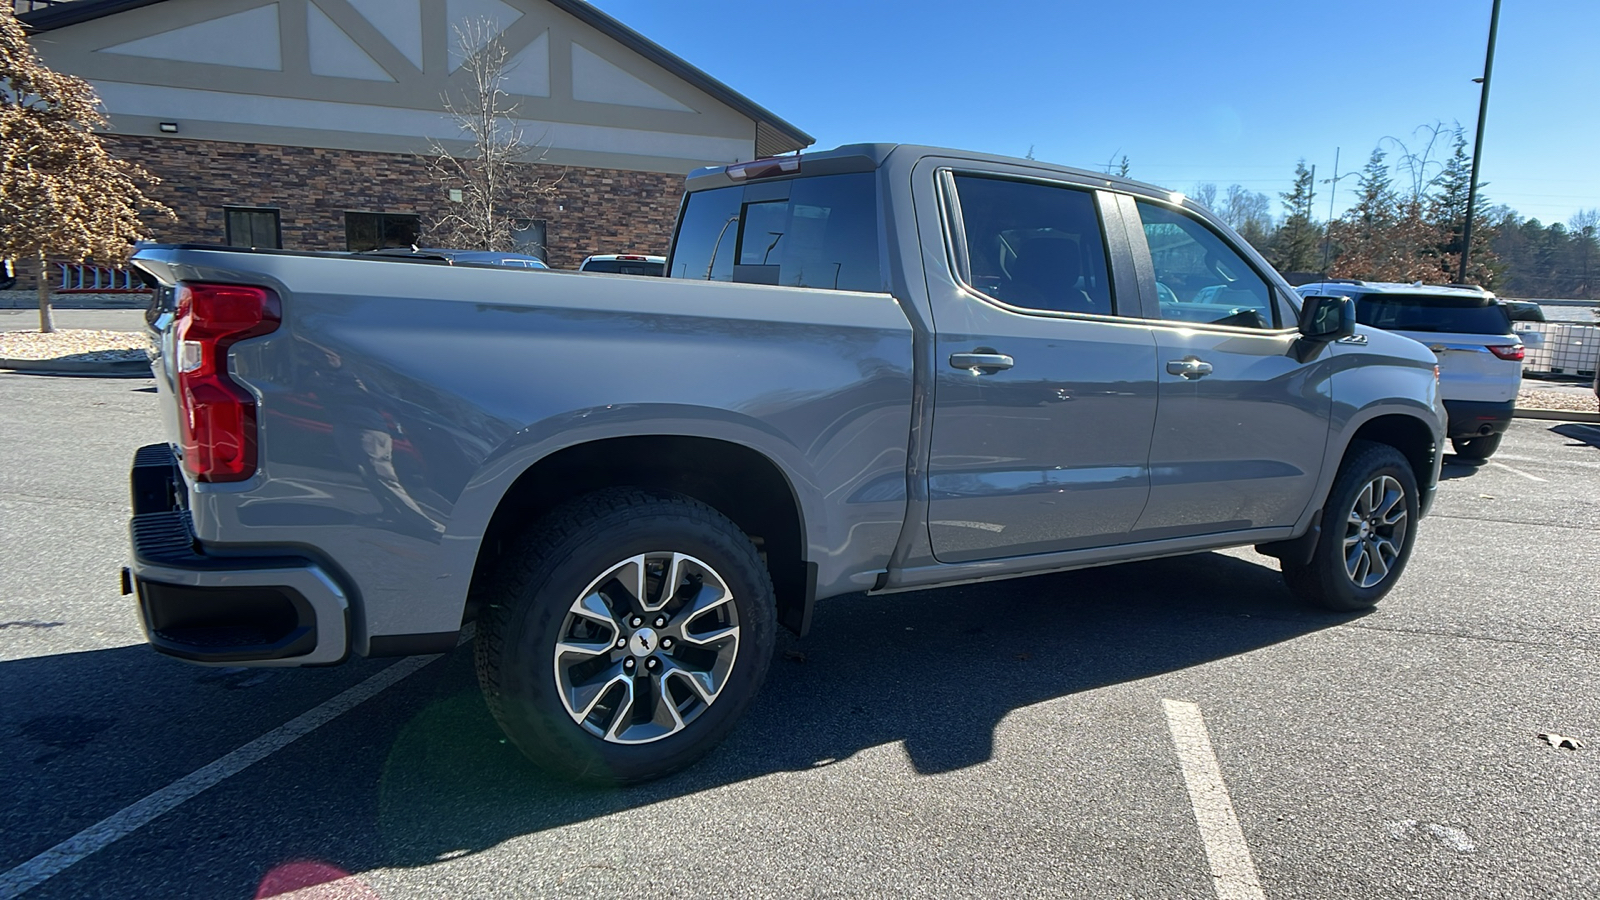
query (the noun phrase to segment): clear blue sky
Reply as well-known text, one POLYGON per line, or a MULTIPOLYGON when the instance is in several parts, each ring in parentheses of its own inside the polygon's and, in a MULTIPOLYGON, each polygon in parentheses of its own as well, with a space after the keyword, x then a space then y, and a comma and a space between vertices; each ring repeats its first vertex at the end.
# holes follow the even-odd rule
MULTIPOLYGON (((861 141, 917 142, 1020 156, 1097 169, 1126 153, 1133 177, 1186 192, 1198 182, 1237 183, 1272 196, 1275 215, 1299 157, 1316 165, 1319 181, 1332 176, 1336 148, 1342 148, 1340 172, 1355 171, 1386 135, 1414 144, 1422 124, 1459 122, 1472 140, 1477 104, 1492 0, 1096 0, 924 0, 917 2, 870 0, 594 0, 599 7, 817 138, 817 149, 861 141)), ((1503 0, 1481 177, 1489 200, 1549 223, 1600 205, 1600 3, 1595 0, 1503 0)), ((1353 200, 1354 177, 1340 180, 1337 210, 1353 200)), ((1328 185, 1319 185, 1318 218, 1327 216, 1328 185)))

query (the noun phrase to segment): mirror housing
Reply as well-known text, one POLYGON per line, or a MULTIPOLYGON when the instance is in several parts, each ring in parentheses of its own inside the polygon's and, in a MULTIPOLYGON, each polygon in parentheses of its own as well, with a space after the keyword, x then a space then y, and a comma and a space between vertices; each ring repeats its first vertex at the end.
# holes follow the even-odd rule
POLYGON ((1303 298, 1298 325, 1304 339, 1321 343, 1332 342, 1355 334, 1356 318, 1354 301, 1347 297, 1313 295, 1303 298))

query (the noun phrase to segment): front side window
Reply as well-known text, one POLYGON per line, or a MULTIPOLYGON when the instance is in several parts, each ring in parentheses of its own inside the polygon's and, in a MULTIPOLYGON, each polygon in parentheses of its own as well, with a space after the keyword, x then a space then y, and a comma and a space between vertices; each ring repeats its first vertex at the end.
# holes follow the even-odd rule
POLYGON ((225 207, 226 241, 228 245, 237 247, 281 249, 279 210, 270 208, 245 208, 225 207))
POLYGON ((689 194, 669 262, 670 277, 882 293, 886 288, 879 257, 876 176, 871 172, 816 176, 699 191, 689 194))
POLYGON ((1275 328, 1277 321, 1269 285, 1232 247, 1200 221, 1156 203, 1140 200, 1136 201, 1154 267, 1161 319, 1196 323, 1267 329, 1275 328))
POLYGON ((380 213, 349 212, 345 214, 346 223, 347 249, 353 252, 367 251, 395 247, 410 247, 418 243, 420 232, 420 221, 417 215, 380 213))
POLYGON ((967 254, 965 277, 970 286, 1005 304, 1033 310, 1108 315, 1115 314, 1102 229, 1092 194, 1088 191, 1030 182, 960 174, 954 176, 967 254))

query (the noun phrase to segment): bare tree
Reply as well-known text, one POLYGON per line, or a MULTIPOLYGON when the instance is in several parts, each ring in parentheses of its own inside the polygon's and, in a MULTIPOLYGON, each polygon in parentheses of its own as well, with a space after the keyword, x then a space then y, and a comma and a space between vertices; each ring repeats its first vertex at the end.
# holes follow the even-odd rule
POLYGON ((47 259, 51 257, 113 265, 126 261, 133 243, 147 236, 139 215, 143 209, 170 217, 172 211, 144 195, 138 183, 155 184, 157 180, 139 167, 111 157, 95 130, 107 126, 91 86, 83 79, 54 72, 40 61, 11 9, 0 9, 0 259, 37 261, 41 333, 53 332, 47 259))
POLYGON ((1430 125, 1419 126, 1413 133, 1413 142, 1419 146, 1415 152, 1404 142, 1392 136, 1385 137, 1380 143, 1380 150, 1385 142, 1399 149, 1395 168, 1403 171, 1408 177, 1411 184, 1410 200, 1419 204, 1438 182, 1445 169, 1445 163, 1434 158, 1435 149, 1441 140, 1455 135, 1460 129, 1459 123, 1448 125, 1440 121, 1430 125))
POLYGON ((1207 182, 1208 183, 1197 183, 1191 192, 1189 197, 1208 210, 1216 211, 1216 203, 1218 192, 1216 184, 1207 182))
POLYGON ((504 89, 504 83, 513 66, 510 52, 498 38, 499 30, 490 20, 473 20, 456 28, 457 45, 464 60, 461 73, 467 84, 459 95, 443 95, 444 108, 457 124, 467 147, 459 151, 443 140, 430 140, 432 156, 424 158, 450 202, 447 212, 427 224, 426 233, 431 241, 454 248, 502 251, 516 250, 516 220, 528 217, 538 203, 559 196, 559 179, 542 179, 531 162, 544 157, 537 145, 527 141, 516 117, 519 106, 504 89))

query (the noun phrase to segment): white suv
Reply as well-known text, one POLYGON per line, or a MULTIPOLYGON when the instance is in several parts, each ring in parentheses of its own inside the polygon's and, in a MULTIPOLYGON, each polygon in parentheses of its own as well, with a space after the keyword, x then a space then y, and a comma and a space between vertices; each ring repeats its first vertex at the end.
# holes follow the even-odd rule
POLYGON ((1355 300, 1358 323, 1394 332, 1422 343, 1434 352, 1439 362, 1441 395, 1448 413, 1448 435, 1458 456, 1482 461, 1494 453, 1512 417, 1521 382, 1525 349, 1522 339, 1513 329, 1507 307, 1492 293, 1477 287, 1349 281, 1328 281, 1302 285, 1297 289, 1303 296, 1322 295, 1347 296, 1355 300))

